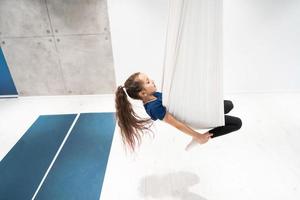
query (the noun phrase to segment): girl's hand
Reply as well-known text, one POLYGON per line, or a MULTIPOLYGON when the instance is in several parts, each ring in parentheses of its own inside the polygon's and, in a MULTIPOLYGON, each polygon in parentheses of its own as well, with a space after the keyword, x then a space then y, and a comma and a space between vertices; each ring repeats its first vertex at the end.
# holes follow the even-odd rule
POLYGON ((173 115, 168 112, 167 111, 163 120, 167 123, 173 126, 183 132, 194 138, 192 139, 201 144, 202 144, 206 143, 210 138, 213 134, 212 134, 208 132, 201 134, 197 132, 188 126, 184 123, 176 119, 173 115))
POLYGON ((202 144, 206 143, 211 137, 213 134, 212 134, 208 132, 207 132, 203 134, 198 133, 192 138, 195 140, 199 143, 202 144))

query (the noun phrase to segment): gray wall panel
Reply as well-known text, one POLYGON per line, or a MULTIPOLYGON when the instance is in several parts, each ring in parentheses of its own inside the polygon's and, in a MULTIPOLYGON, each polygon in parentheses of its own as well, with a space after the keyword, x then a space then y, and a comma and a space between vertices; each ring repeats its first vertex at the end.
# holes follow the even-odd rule
POLYGON ((106 0, 90 0, 86 1, 80 0, 46 0, 49 10, 49 14, 53 28, 54 34, 89 34, 102 33, 108 30, 108 18, 106 0))
POLYGON ((17 37, 40 36, 46 36, 51 34, 51 31, 47 11, 45 4, 45 0, 0 0, 0 32, 3 37, 17 37))
POLYGON ((23 38, 5 39, 5 45, 2 45, 3 50, 13 78, 18 91, 20 95, 47 95, 51 94, 55 95, 60 94, 65 94, 64 83, 59 63, 57 52, 55 48, 54 42, 52 37, 45 37, 41 38, 23 38))
POLYGON ((101 94, 114 93, 115 89, 115 77, 112 52, 107 8, 107 4, 106 0, 8 0, 0 0, 0 41, 17 89, 20 96, 41 95, 91 94, 101 94))
POLYGON ((108 36, 104 35, 90 35, 88 36, 65 36, 57 38, 59 41, 57 44, 58 49, 61 59, 62 70, 65 78, 65 83, 69 94, 86 94, 113 93, 115 89, 115 80, 112 55, 111 44, 108 36))

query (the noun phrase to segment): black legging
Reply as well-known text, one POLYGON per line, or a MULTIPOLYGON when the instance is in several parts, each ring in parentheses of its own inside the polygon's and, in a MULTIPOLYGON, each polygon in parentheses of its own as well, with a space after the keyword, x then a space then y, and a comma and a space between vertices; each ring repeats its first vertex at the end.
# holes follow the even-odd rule
MULTIPOLYGON (((223 135, 224 135, 237 130, 241 128, 242 124, 242 122, 240 118, 232 116, 226 115, 224 115, 225 117, 225 125, 214 128, 208 132, 213 133, 213 135, 211 138, 217 137, 223 135)), ((224 100, 224 114, 225 114, 232 110, 233 109, 233 105, 232 101, 228 100, 224 100)))

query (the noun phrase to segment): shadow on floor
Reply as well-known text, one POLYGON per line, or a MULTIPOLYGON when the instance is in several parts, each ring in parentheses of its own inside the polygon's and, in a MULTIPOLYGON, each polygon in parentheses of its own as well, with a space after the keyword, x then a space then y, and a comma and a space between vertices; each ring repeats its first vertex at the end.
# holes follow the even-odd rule
POLYGON ((152 175, 143 177, 140 182, 138 190, 140 194, 144 197, 150 197, 160 199, 169 197, 173 199, 184 200, 207 200, 207 199, 193 192, 189 191, 189 188, 195 185, 199 182, 199 177, 195 174, 190 172, 180 171, 166 174, 158 175, 152 175))

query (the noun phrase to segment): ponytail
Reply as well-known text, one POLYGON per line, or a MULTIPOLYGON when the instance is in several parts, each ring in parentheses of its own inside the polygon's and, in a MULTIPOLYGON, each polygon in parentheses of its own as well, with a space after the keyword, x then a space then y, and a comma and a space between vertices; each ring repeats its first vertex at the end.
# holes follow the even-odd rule
POLYGON ((119 86, 116 91, 115 99, 116 115, 118 125, 120 128, 123 144, 125 145, 127 144, 130 148, 130 149, 134 151, 136 144, 140 145, 141 141, 141 137, 140 133, 143 133, 144 130, 150 130, 149 126, 147 125, 152 124, 152 120, 150 118, 148 119, 143 119, 138 116, 134 111, 131 104, 128 99, 123 86, 119 86))

